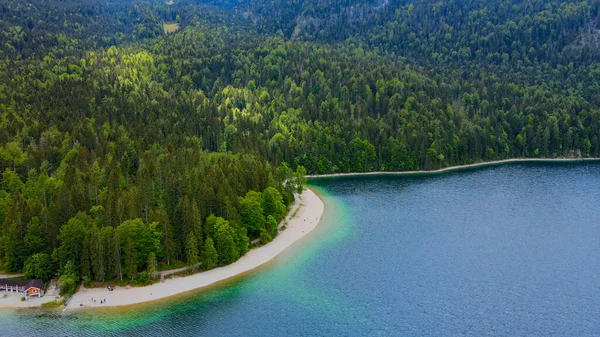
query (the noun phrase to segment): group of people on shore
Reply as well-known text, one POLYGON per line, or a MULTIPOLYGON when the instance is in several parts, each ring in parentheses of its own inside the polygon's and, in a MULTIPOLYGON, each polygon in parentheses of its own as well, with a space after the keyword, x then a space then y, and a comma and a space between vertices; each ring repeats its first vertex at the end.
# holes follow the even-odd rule
MULTIPOLYGON (((101 299, 100 304, 105 304, 107 300, 105 299, 101 299)), ((96 300, 92 297, 91 299, 94 304, 96 303, 96 300)))

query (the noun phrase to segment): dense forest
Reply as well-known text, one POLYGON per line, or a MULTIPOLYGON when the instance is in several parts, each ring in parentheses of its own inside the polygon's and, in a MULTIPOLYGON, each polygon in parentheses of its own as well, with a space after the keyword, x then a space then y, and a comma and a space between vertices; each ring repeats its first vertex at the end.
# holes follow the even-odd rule
POLYGON ((277 233, 277 225, 301 188, 304 174, 359 171, 432 169, 458 164, 517 157, 587 157, 600 155, 600 110, 598 52, 598 3, 582 1, 372 1, 284 0, 226 1, 143 1, 7 0, 0 4, 0 223, 2 227, 0 255, 5 271, 25 271, 27 276, 47 279, 59 274, 61 286, 71 292, 78 282, 148 279, 157 266, 182 262, 207 268, 235 261, 248 250, 250 240, 270 241, 277 233), (164 23, 177 24, 175 32, 164 30, 164 23))

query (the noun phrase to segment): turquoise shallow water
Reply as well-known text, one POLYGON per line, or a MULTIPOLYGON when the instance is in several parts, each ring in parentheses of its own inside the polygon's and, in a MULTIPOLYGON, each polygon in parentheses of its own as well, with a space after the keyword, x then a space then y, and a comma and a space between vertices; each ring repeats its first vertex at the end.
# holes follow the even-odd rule
POLYGON ((115 312, 78 312, 65 314, 53 311, 0 311, 0 336, 313 336, 499 336, 591 336, 600 334, 600 163, 552 164, 528 163, 507 165, 420 177, 376 177, 321 179, 311 181, 323 195, 327 210, 323 223, 317 230, 265 267, 221 286, 191 294, 186 298, 115 312))

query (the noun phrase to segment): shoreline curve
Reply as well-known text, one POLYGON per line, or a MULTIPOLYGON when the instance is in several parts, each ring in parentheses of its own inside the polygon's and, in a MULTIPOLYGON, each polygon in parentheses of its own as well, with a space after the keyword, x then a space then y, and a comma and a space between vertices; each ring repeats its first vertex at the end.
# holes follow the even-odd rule
POLYGON ((324 203, 311 189, 307 188, 295 201, 300 204, 295 217, 291 218, 294 214, 287 214, 288 225, 273 241, 263 246, 252 249, 234 263, 188 276, 169 279, 162 282, 142 287, 116 287, 110 292, 104 288, 81 288, 73 296, 64 310, 70 310, 96 308, 107 308, 133 305, 163 299, 209 286, 248 272, 261 266, 272 260, 289 247, 315 229, 319 223, 324 211, 324 203), (100 299, 107 299, 107 304, 100 304, 100 299), (90 299, 96 298, 96 304, 90 299))
POLYGON ((511 163, 532 162, 549 162, 589 162, 600 161, 600 158, 591 158, 515 158, 493 161, 482 162, 470 164, 452 166, 444 168, 433 170, 403 171, 385 171, 363 172, 338 173, 328 174, 306 175, 306 179, 334 178, 335 177, 352 177, 384 175, 423 175, 444 173, 466 169, 479 168, 499 165, 511 163))

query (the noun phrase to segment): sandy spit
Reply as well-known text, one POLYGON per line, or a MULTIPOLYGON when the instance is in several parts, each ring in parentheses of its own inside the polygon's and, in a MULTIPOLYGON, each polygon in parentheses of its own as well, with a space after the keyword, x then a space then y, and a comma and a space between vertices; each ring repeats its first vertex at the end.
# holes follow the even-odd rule
POLYGON ((269 244, 253 249, 234 263, 208 271, 195 274, 190 276, 168 279, 163 282, 144 287, 116 287, 110 292, 105 288, 81 288, 73 297, 66 308, 66 310, 95 307, 101 307, 124 306, 147 302, 168 297, 185 292, 208 286, 254 269, 272 260, 287 248, 316 228, 324 211, 324 205, 320 198, 310 189, 306 189, 296 202, 301 204, 296 216, 288 220, 287 228, 283 231, 269 244), (100 304, 100 301, 106 299, 106 304, 100 304))

